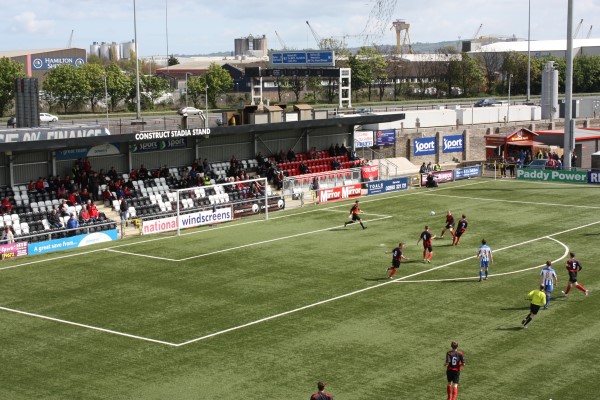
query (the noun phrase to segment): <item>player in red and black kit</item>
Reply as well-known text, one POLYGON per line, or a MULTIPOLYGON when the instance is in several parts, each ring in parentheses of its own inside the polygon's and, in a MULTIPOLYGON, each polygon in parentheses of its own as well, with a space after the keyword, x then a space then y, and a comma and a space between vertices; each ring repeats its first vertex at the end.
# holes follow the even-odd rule
POLYGON ((589 293, 589 290, 586 289, 581 285, 577 282, 577 274, 582 268, 581 264, 575 257, 575 253, 570 252, 570 258, 567 262, 566 268, 569 274, 569 282, 566 289, 562 293, 567 297, 573 285, 578 289, 585 293, 586 297, 589 293))
POLYGON ((466 230, 468 226, 468 222, 465 215, 463 214, 457 225, 457 229, 455 234, 453 238, 453 242, 452 244, 453 246, 458 245, 461 237, 466 230))
POLYGON ((350 215, 352 219, 351 221, 348 221, 344 223, 344 227, 355 222, 356 221, 358 221, 363 229, 367 228, 363 223, 359 215, 359 213, 363 213, 362 212, 359 207, 359 201, 357 200, 356 199, 355 203, 350 210, 350 215))
MULTIPOLYGON (((395 274, 400 266, 401 260, 409 260, 407 257, 403 256, 404 243, 400 242, 397 247, 392 250, 392 266, 387 268, 386 272, 390 271, 388 278, 392 279, 395 274)), ((387 254, 391 253, 386 251, 386 255, 387 254)))
POLYGON ((418 241, 417 242, 417 246, 422 239, 424 248, 423 253, 424 263, 426 262, 430 263, 433 254, 432 245, 432 241, 435 237, 435 235, 432 235, 429 229, 429 226, 425 226, 425 230, 421 233, 418 241))
POLYGON ((447 352, 445 361, 447 380, 447 400, 456 400, 458 391, 458 387, 461 369, 465 364, 465 360, 462 352, 458 351, 458 343, 454 341, 451 344, 451 350, 447 352))
POLYGON ((445 233, 448 229, 454 239, 455 234, 454 231, 454 225, 455 221, 454 220, 454 216, 452 215, 450 210, 448 210, 447 213, 445 226, 441 233, 440 238, 441 239, 443 239, 445 233))
POLYGON ((318 391, 317 393, 313 394, 310 398, 310 400, 333 400, 333 396, 328 393, 325 392, 325 383, 321 381, 319 381, 317 385, 318 391))

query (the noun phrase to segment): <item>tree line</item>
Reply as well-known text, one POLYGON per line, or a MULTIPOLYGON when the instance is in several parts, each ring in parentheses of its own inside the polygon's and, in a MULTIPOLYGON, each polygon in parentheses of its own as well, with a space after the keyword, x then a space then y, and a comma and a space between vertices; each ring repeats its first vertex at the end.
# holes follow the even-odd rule
MULTIPOLYGON (((482 95, 506 95, 510 89, 512 95, 525 95, 527 90, 527 55, 515 52, 501 53, 459 54, 454 47, 440 48, 435 53, 415 55, 411 61, 396 55, 386 55, 375 46, 365 46, 336 63, 338 67, 349 67, 352 71, 351 83, 354 101, 399 101, 411 99, 476 97, 482 95)), ((89 107, 94 113, 99 107, 104 110, 106 98, 110 110, 114 112, 123 106, 132 112, 136 106, 135 58, 104 64, 98 57, 90 56, 87 63, 81 66, 61 65, 49 71, 42 87, 41 98, 52 108, 67 113, 89 107)), ((337 96, 337 78, 295 77, 273 77, 280 103, 285 92, 293 93, 296 102, 334 103, 337 96)), ((187 78, 187 103, 201 109, 205 95, 212 108, 217 108, 218 96, 234 91, 234 82, 229 73, 217 64, 211 64, 207 73, 187 78)), ((600 56, 581 55, 574 59, 573 76, 573 91, 577 93, 600 93, 600 56)), ((152 64, 142 62, 140 68, 140 102, 144 110, 152 110, 157 99, 173 91, 169 80, 151 73, 152 64)), ((8 58, 0 58, 0 117, 14 108, 14 82, 16 78, 25 77, 24 66, 8 58)), ((548 61, 554 61, 554 67, 559 71, 559 91, 564 92, 566 62, 563 58, 547 57, 543 58, 531 58, 530 79, 530 91, 532 95, 540 95, 542 70, 548 61)), ((171 57, 168 64, 174 64, 178 61, 171 57)))

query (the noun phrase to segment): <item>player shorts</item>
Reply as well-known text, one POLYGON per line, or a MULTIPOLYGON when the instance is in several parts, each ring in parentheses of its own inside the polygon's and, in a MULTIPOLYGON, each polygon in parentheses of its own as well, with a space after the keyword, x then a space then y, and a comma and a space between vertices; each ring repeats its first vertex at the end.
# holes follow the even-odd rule
POLYGON ((400 261, 398 260, 392 260, 392 268, 396 268, 396 269, 400 267, 400 261))
POLYGON ((482 260, 480 262, 480 268, 488 268, 489 266, 489 262, 487 259, 486 261, 482 260))
POLYGON ((553 285, 549 284, 547 284, 546 286, 545 284, 545 289, 544 289, 545 291, 550 293, 553 292, 553 285))
POLYGON ((427 251, 432 252, 433 250, 432 251, 432 247, 431 243, 426 244, 425 242, 424 245, 424 250, 429 250, 427 251))
POLYGON ((572 284, 573 283, 577 282, 577 272, 569 272, 569 280, 572 284))
POLYGON ((359 221, 361 220, 359 215, 357 214, 352 214, 352 221, 359 221))
POLYGON ((447 381, 452 383, 457 384, 459 383, 460 375, 460 371, 455 370, 451 370, 447 369, 446 373, 447 377, 447 381))
POLYGON ((531 314, 536 315, 537 315, 538 312, 541 306, 533 304, 530 304, 530 310, 531 314))
POLYGON ((446 224, 445 229, 453 230, 453 225, 451 224, 446 224))
POLYGON ((456 237, 459 237, 460 238, 465 231, 466 230, 460 229, 456 232, 456 237))

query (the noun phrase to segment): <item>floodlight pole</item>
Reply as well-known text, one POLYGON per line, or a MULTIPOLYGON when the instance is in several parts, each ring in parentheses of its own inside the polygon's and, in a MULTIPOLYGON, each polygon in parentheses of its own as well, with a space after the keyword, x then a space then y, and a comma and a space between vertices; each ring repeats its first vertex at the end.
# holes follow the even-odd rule
POLYGON ((526 98, 527 102, 530 102, 530 97, 531 75, 531 57, 530 53, 531 31, 531 0, 528 0, 528 37, 527 58, 528 62, 527 73, 527 89, 526 98))
POLYGON ((572 154, 574 147, 574 142, 572 112, 572 94, 573 72, 573 0, 568 0, 567 42, 566 62, 565 93, 564 140, 564 165, 565 169, 570 170, 572 166, 571 164, 572 154))
POLYGON ((109 115, 108 117, 109 111, 108 99, 107 82, 107 77, 105 74, 103 77, 104 82, 105 94, 105 101, 106 113, 106 117, 107 129, 109 129, 109 115))
POLYGON ((134 19, 134 31, 135 51, 136 63, 135 61, 136 69, 136 95, 137 99, 136 104, 136 119, 141 119, 141 112, 140 91, 139 68, 138 44, 137 36, 136 17, 136 4, 135 0, 133 1, 134 19))

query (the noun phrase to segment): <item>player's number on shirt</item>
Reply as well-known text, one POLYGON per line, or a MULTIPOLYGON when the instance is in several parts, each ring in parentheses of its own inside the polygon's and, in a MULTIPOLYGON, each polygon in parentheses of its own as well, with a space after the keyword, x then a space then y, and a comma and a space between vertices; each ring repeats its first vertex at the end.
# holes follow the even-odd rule
POLYGON ((458 358, 456 357, 452 357, 451 361, 451 365, 454 366, 456 366, 458 363, 458 358))

